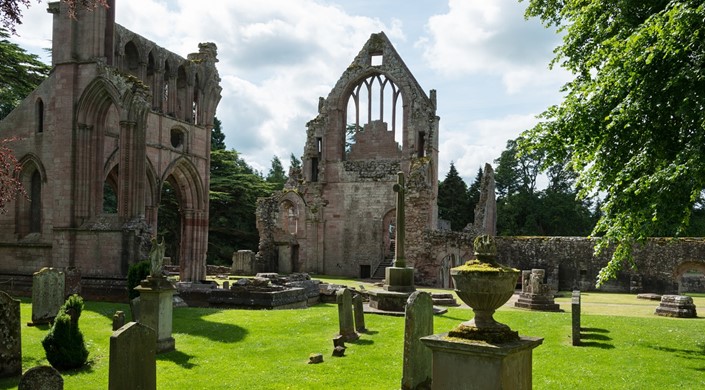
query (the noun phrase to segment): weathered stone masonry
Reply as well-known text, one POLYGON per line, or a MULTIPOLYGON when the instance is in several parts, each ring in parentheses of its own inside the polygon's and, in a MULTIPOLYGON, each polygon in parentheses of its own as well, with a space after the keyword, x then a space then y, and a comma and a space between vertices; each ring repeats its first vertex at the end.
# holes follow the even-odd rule
POLYGON ((284 190, 270 198, 259 200, 257 214, 260 243, 258 262, 260 270, 284 272, 310 272, 352 276, 367 276, 386 259, 393 255, 395 195, 392 189, 400 170, 407 175, 409 183, 406 233, 409 240, 420 239, 418 232, 437 225, 438 131, 435 90, 427 97, 383 32, 372 35, 327 97, 319 100, 319 115, 307 124, 307 139, 302 158, 302 172, 292 172, 298 180, 290 180, 284 190))
POLYGON ((20 279, 45 266, 78 268, 86 283, 92 281, 123 280, 129 265, 144 258, 147 239, 156 230, 158 205, 163 183, 168 180, 177 193, 182 215, 181 245, 178 256, 183 281, 204 279, 207 244, 210 132, 220 93, 216 47, 211 43, 199 44, 199 52, 183 58, 116 24, 114 20, 116 3, 112 0, 108 9, 100 7, 92 12, 81 11, 76 21, 68 18, 65 3, 49 3, 49 11, 53 16, 52 70, 49 77, 0 123, 0 137, 19 136, 12 146, 22 165, 21 178, 30 196, 8 205, 12 212, 0 216, 0 276, 20 279), (103 198, 106 188, 117 195, 117 213, 104 210, 103 198))

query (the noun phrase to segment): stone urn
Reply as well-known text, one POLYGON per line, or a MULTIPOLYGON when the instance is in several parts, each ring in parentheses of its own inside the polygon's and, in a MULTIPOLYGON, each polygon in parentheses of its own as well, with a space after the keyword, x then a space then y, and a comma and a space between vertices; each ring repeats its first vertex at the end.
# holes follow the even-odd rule
POLYGON ((507 325, 498 322, 492 317, 495 311, 509 300, 514 293, 520 272, 519 270, 496 263, 496 244, 491 236, 483 235, 477 237, 474 242, 474 248, 477 259, 468 261, 465 265, 450 269, 456 288, 456 292, 461 300, 471 307, 475 315, 473 319, 462 323, 449 332, 448 336, 472 340, 479 340, 495 344, 519 340, 518 333, 510 329, 507 325))

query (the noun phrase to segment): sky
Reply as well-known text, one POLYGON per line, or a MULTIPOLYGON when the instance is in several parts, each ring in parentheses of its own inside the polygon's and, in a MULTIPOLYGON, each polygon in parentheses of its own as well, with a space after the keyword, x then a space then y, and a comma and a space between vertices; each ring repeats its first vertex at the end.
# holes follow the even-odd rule
MULTIPOLYGON (((560 88, 571 76, 559 67, 549 70, 554 48, 562 41, 553 29, 545 29, 537 19, 525 20, 524 15, 527 1, 503 0, 116 0, 116 22, 182 57, 197 51, 199 42, 215 42, 218 48, 218 70, 221 78, 222 96, 216 115, 222 121, 227 149, 236 149, 249 164, 266 175, 276 154, 287 169, 292 152, 299 159, 303 153, 307 122, 316 117, 319 97, 326 97, 347 67, 373 33, 384 31, 423 89, 437 91, 437 114, 440 118, 439 143, 439 178, 444 178, 452 162, 467 184, 471 185, 479 168, 499 157, 507 142, 538 122, 536 116, 550 106, 561 102, 560 88)), ((23 23, 11 40, 50 63, 45 48, 51 47, 51 15, 46 12, 46 0, 23 11, 23 23)))

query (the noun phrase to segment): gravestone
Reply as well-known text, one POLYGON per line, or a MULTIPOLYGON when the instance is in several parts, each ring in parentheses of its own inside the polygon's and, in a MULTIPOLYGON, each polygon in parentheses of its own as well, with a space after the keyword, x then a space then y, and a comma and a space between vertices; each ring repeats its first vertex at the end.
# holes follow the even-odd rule
POLYGON ((65 276, 63 272, 54 268, 46 267, 33 274, 32 291, 32 319, 30 325, 36 325, 50 323, 56 316, 60 307, 63 305, 65 298, 64 294, 65 290, 65 276))
POLYGON ((150 390, 156 388, 156 332, 148 326, 134 322, 130 322, 111 334, 110 341, 109 364, 109 390, 138 389, 150 390))
POLYGON ((555 303, 553 293, 549 285, 543 282, 545 270, 541 269, 533 269, 529 271, 527 270, 522 271, 522 290, 517 301, 515 303, 515 307, 524 308, 532 310, 547 311, 561 311, 560 306, 555 303))
POLYGON ((366 332, 366 328, 364 314, 364 309, 363 298, 361 294, 355 294, 352 299, 353 303, 354 314, 355 330, 358 332, 362 333, 366 332))
POLYGON ((315 364, 322 363, 323 361, 323 355, 320 353, 312 353, 309 355, 309 359, 308 364, 315 364))
POLYGON ((15 377, 22 374, 21 327, 20 308, 20 301, 14 299, 5 292, 0 291, 0 378, 5 377, 15 377))
POLYGON ((229 290, 230 288, 229 282, 227 281, 223 281, 222 286, 223 289, 225 290, 229 290))
POLYGON ((64 296, 67 297, 76 294, 81 296, 81 274, 79 270, 75 267, 68 267, 63 270, 64 274, 65 285, 64 296))
POLYGON ((123 311, 116 311, 113 317, 112 330, 115 331, 125 325, 125 315, 123 311))
POLYGON ((350 289, 344 288, 336 291, 336 299, 338 307, 339 327, 339 335, 342 336, 345 341, 351 341, 356 340, 360 337, 355 331, 353 323, 352 302, 350 289))
POLYGON ((22 376, 18 385, 18 390, 63 390, 63 379, 59 372, 54 368, 50 366, 37 366, 26 371, 22 376))
POLYGON ((581 318, 581 292, 575 289, 572 293, 571 307, 572 315, 572 345, 576 346, 580 345, 581 318))
POLYGON ((416 291, 410 295, 406 306, 405 319, 405 326, 402 381, 401 386, 402 390, 430 389, 432 377, 432 351, 419 340, 422 337, 433 335, 433 302, 430 294, 426 292, 416 291))
POLYGON ((655 314, 661 316, 684 318, 693 318, 697 317, 696 309, 692 297, 679 295, 663 295, 659 305, 656 309, 655 314))

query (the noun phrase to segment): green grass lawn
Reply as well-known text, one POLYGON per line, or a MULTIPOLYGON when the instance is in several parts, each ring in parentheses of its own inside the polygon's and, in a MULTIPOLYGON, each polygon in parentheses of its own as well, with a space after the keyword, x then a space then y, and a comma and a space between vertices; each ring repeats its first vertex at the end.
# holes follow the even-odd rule
MULTIPOLYGON (((346 357, 332 358, 332 337, 337 333, 337 307, 331 304, 320 304, 307 309, 266 311, 181 308, 174 310, 174 335, 177 351, 157 355, 157 380, 159 389, 397 389, 400 387, 404 317, 366 315, 368 331, 357 342, 347 343, 346 357), (324 354, 324 364, 307 365, 309 354, 315 352, 324 354)), ((533 381, 535 389, 690 389, 705 388, 705 321, 701 319, 673 319, 652 315, 659 302, 642 300, 628 294, 584 293, 582 310, 583 346, 571 346, 571 319, 569 298, 556 299, 566 311, 559 313, 534 312, 505 307, 494 316, 523 335, 543 337, 544 343, 533 351, 533 381)), ((108 384, 109 341, 113 313, 117 310, 130 311, 126 305, 87 301, 80 323, 90 352, 89 364, 81 370, 62 373, 66 389, 106 389, 108 384)), ((22 326, 23 370, 47 363, 40 341, 49 328, 22 326)), ((447 314, 435 317, 435 333, 441 333, 472 317, 470 309, 450 308, 447 314)), ((25 299, 21 306, 23 322, 29 322, 31 315, 31 303, 25 299)), ((0 379, 0 389, 16 388, 18 379, 0 379)), ((705 297, 695 297, 696 306, 705 308, 705 297)), ((342 284, 358 287, 358 281, 338 280, 342 284)))

